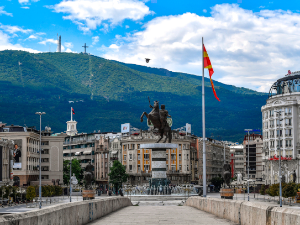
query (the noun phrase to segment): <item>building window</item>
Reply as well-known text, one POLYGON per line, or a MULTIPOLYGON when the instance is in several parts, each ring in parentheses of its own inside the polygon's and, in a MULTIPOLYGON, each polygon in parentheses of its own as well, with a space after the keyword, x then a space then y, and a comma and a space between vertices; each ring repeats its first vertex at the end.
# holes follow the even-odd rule
POLYGON ((141 168, 139 164, 138 166, 138 172, 142 171, 141 170, 141 168))
POLYGON ((137 144, 137 149, 140 149, 140 144, 137 144))
POLYGON ((270 110, 269 113, 270 111, 270 117, 273 117, 274 115, 274 110, 270 110))
POLYGON ((179 154, 179 160, 183 159, 181 158, 181 154, 179 154))
POLYGON ((144 171, 148 171, 150 167, 149 165, 144 165, 144 171))
POLYGON ((187 160, 189 160, 189 154, 187 154, 187 160))
POLYGON ((171 160, 176 160, 176 154, 171 154, 171 160))
POLYGON ((129 171, 132 171, 132 165, 129 165, 129 171))
POLYGON ((101 168, 103 168, 103 161, 101 164, 101 168))
POLYGON ((285 136, 288 137, 292 136, 292 129, 286 129, 285 132, 285 136))
POLYGON ((105 153, 105 158, 107 158, 107 153, 105 153))
POLYGON ((285 119, 285 125, 288 126, 293 125, 291 123, 291 119, 285 119))
POLYGON ((126 160, 126 155, 122 156, 125 158, 123 158, 125 162, 126 160))
POLYGON ((132 154, 129 154, 129 160, 132 160, 132 154))
POLYGON ((187 171, 189 171, 189 165, 187 165, 187 171))
POLYGON ((144 154, 144 159, 148 160, 149 158, 149 154, 144 154))
POLYGON ((108 174, 106 172, 105 175, 106 179, 108 176, 108 174))
POLYGON ((107 167, 107 162, 105 162, 105 167, 107 167))
POLYGON ((140 160, 140 154, 138 154, 138 160, 140 160))
POLYGON ((282 137, 282 130, 277 130, 277 137, 280 137, 278 136, 282 137))
POLYGON ((179 166, 179 170, 181 171, 182 170, 182 166, 180 164, 179 166))

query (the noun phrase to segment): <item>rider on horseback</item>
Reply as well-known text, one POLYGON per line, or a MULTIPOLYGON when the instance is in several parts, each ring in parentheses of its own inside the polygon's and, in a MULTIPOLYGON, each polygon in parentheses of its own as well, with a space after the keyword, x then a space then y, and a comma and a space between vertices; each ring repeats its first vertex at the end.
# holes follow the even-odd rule
POLYGON ((168 112, 169 111, 165 110, 165 106, 163 103, 161 106, 161 110, 159 111, 161 124, 161 129, 164 129, 167 125, 168 127, 167 118, 167 117, 171 117, 168 113, 168 112))

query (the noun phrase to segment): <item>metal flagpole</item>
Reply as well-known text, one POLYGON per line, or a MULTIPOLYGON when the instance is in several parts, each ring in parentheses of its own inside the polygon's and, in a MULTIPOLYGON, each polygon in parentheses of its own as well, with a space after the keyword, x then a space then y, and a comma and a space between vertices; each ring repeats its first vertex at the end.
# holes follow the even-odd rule
POLYGON ((205 100, 204 75, 204 60, 203 37, 202 38, 202 117, 203 135, 203 197, 206 197, 206 161, 206 154, 205 131, 205 100))
MULTIPOLYGON (((72 165, 71 150, 71 136, 72 130, 72 126, 71 124, 69 136, 70 148, 70 202, 72 202, 72 196, 71 198, 72 194, 72 184, 71 180, 72 172, 72 165)), ((72 120, 72 106, 71 108, 71 122, 72 120)))

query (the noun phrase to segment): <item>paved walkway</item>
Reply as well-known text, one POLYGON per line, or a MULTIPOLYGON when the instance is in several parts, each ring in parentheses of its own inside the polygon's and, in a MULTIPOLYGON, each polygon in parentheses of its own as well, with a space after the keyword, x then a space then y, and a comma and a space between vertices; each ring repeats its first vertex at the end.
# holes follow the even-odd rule
POLYGON ((122 209, 116 212, 114 212, 100 219, 93 222, 89 223, 89 225, 100 225, 134 224, 142 224, 151 225, 164 224, 197 225, 234 225, 234 223, 225 219, 221 219, 213 215, 188 206, 131 206, 122 209))

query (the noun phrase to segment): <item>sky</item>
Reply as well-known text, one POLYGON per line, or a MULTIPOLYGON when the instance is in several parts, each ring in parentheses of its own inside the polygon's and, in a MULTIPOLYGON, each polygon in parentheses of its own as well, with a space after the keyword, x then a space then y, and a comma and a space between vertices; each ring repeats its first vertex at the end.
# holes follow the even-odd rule
POLYGON ((37 53, 42 52, 57 52, 57 35, 61 35, 62 41, 62 51, 77 53, 83 52, 83 44, 89 45, 87 52, 94 55, 123 62, 159 68, 165 68, 171 71, 202 75, 202 36, 214 70, 213 79, 224 83, 247 88, 263 92, 268 92, 272 84, 278 79, 287 74, 288 70, 295 71, 300 70, 300 9, 300 1, 259 0, 211 1, 197 0, 0 0, 0 51, 8 49, 21 50, 37 53), (146 63, 144 58, 151 58, 150 62, 146 63))

